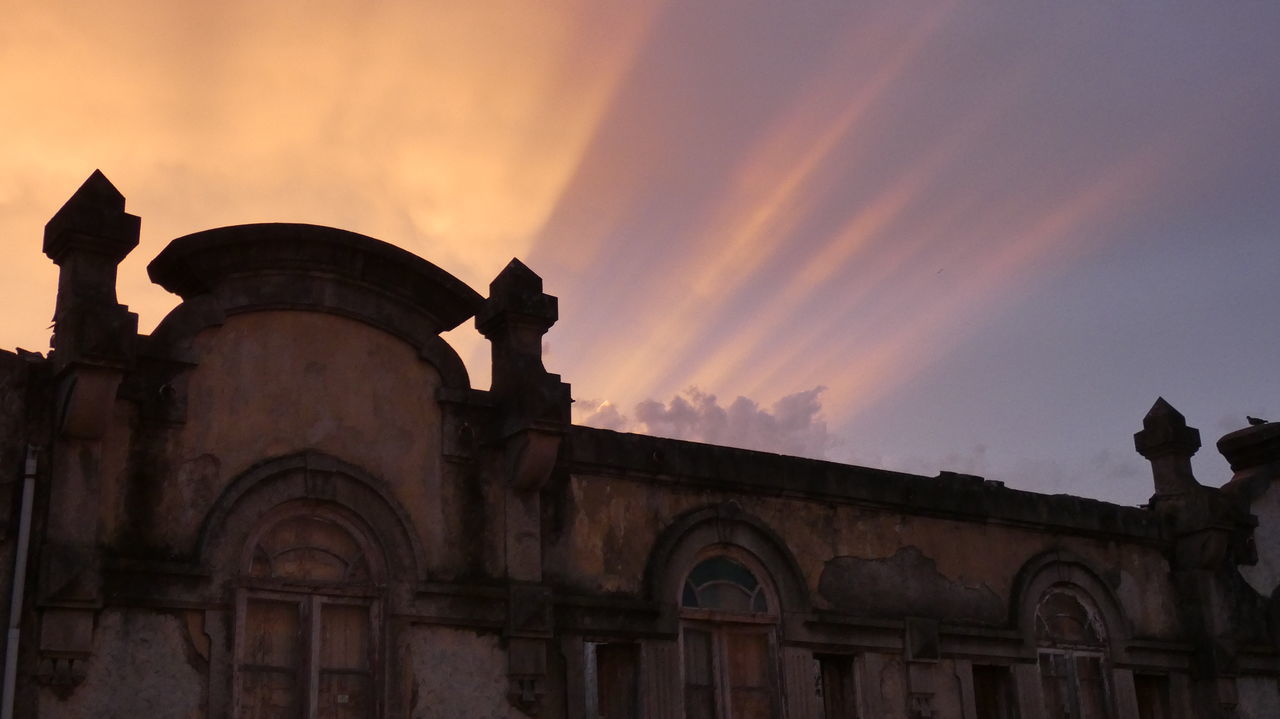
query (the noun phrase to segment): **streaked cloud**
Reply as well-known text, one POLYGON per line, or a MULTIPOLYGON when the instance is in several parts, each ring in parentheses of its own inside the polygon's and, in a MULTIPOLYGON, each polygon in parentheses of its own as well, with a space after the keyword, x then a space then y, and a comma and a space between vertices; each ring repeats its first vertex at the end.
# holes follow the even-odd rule
MULTIPOLYGON (((0 345, 44 349, 57 272, 39 252, 42 224, 95 166, 103 169, 143 218, 143 244, 121 267, 120 294, 151 328, 175 301, 145 279, 144 266, 170 238, 209 227, 252 221, 300 221, 344 227, 403 245, 482 290, 512 255, 525 259, 562 303, 547 365, 574 385, 580 421, 732 443, 759 442, 795 414, 797 453, 821 453, 838 436, 853 460, 938 461, 984 447, 982 463, 994 472, 1041 472, 998 441, 1044 451, 1044 486, 1081 472, 1141 483, 1129 474, 1056 458, 1063 440, 999 424, 1007 403, 1068 405, 1079 458, 1126 451, 1125 411, 1140 417, 1160 384, 1204 388, 1189 395, 1213 418, 1258 402, 1245 387, 1266 383, 1265 368, 1280 348, 1252 327, 1267 323, 1261 266, 1279 261, 1280 159, 1272 149, 1280 117, 1280 9, 1263 4, 1150 8, 1101 4, 768 2, 744 1, 602 3, 585 0, 462 2, 232 2, 198 5, 132 0, 110 4, 47 2, 14 7, 0 33, 0 237, 7 261, 0 263, 0 345), (1093 399, 1095 412, 1116 415, 1112 446, 1082 431, 1078 365, 1144 396, 1112 391, 1093 399), (1068 303, 1099 313, 1092 325, 1116 328, 1105 340, 1035 335, 1068 303), (998 379, 1028 372, 1009 357, 1023 348, 1000 333, 1014 327, 1049 348, 1035 356, 1041 380, 1009 390, 998 379), (1077 303, 1065 275, 1101 299, 1077 303), (1127 341, 1151 330, 1187 341, 1127 341), (1201 379, 1231 361, 1230 381, 1201 379), (976 369, 962 375, 951 365, 973 354, 976 369), (743 398, 793 398, 795 409, 743 398)), ((480 386, 487 384, 487 347, 471 327, 448 333, 480 386)))

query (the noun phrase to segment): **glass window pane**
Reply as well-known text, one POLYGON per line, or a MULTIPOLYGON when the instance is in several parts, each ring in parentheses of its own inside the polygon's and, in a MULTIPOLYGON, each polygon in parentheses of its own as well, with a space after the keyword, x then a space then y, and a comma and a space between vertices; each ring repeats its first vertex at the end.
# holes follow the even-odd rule
POLYGON ((751 597, 741 586, 723 582, 713 582, 702 586, 698 593, 698 606, 738 612, 752 612, 751 597))
POLYGON ((736 583, 752 591, 758 584, 756 578, 745 566, 725 556, 717 556, 703 561, 696 565, 689 575, 689 579, 696 587, 714 581, 724 581, 736 583))
POLYGON ((710 608, 741 612, 767 612, 767 604, 757 578, 743 565, 727 557, 717 556, 700 562, 689 572, 682 595, 682 606, 710 608))
POLYGON ((686 607, 695 608, 699 607, 697 592, 694 586, 686 579, 684 585, 682 595, 682 606, 686 607))

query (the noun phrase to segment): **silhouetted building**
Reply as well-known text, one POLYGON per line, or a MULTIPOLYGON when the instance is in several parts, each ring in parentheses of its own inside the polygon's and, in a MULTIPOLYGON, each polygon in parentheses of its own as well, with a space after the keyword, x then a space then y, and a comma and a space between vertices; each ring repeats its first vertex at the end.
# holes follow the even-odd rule
POLYGON ((149 264, 150 277, 183 300, 148 336, 115 294, 116 266, 137 244, 139 223, 107 180, 96 172, 47 225, 43 249, 61 269, 52 353, 0 353, 0 577, 0 615, 10 617, 5 703, 18 717, 293 717, 564 717, 570 719, 881 719, 1152 719, 1280 716, 1277 591, 1280 573, 1280 424, 1260 423, 1230 434, 1219 443, 1237 475, 1222 490, 1199 485, 1189 467, 1200 437, 1163 399, 1145 417, 1135 445, 1153 465, 1156 493, 1146 509, 1018 491, 968 475, 919 476, 571 425, 569 386, 543 368, 542 337, 557 319, 557 304, 536 274, 514 259, 482 296, 441 269, 399 248, 350 232, 306 225, 264 224, 215 229, 176 239, 149 264), (479 391, 441 333, 471 319, 492 345, 492 387, 479 391))

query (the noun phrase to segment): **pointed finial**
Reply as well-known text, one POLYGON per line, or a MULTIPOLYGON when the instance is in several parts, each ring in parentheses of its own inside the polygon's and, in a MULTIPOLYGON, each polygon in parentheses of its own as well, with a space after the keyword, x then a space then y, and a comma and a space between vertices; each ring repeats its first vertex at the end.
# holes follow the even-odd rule
POLYGON ((518 259, 513 258, 490 284, 490 294, 476 318, 477 328, 488 337, 502 325, 515 321, 525 325, 538 328, 540 334, 546 332, 558 318, 558 299, 542 292, 543 283, 541 278, 518 259))
POLYGON ((125 212, 125 198, 100 170, 95 170, 46 224, 44 237, 43 252, 57 264, 62 264, 69 251, 80 249, 102 255, 117 265, 138 243, 140 218, 125 212))
MULTIPOLYGON (((512 259, 490 284, 490 294, 475 317, 476 328, 491 342, 492 360, 492 390, 497 394, 518 394, 532 387, 541 388, 550 381, 542 362, 542 337, 558 319, 558 299, 543 292, 541 278, 517 259, 512 259)), ((556 376, 552 384, 558 389, 560 380, 556 376)))
POLYGON ((1190 459, 1202 445, 1199 430, 1187 425, 1185 417, 1160 396, 1143 419, 1143 430, 1134 435, 1135 450, 1152 463, 1157 495, 1179 493, 1197 484, 1192 474, 1190 459))
POLYGON ((542 293, 542 279, 517 258, 513 258, 497 276, 490 285, 491 296, 501 293, 508 294, 515 292, 524 293, 542 293))
POLYGON ((1162 397, 1158 398, 1145 416, 1143 421, 1144 427, 1150 428, 1154 426, 1169 425, 1186 426, 1185 417, 1162 397))
POLYGON ((1184 453, 1189 457, 1195 453, 1201 445, 1199 431, 1187 425, 1185 417, 1162 397, 1159 397, 1143 419, 1143 430, 1135 434, 1135 447, 1140 454, 1149 459, 1157 455, 1173 453, 1184 453))
POLYGON ((91 204, 122 212, 125 208, 126 199, 120 192, 99 169, 95 169, 67 203, 91 204))

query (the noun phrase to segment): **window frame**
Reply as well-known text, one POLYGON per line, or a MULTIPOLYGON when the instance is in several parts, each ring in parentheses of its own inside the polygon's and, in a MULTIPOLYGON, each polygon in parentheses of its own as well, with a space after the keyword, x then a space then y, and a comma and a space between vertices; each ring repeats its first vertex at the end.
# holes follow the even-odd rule
POLYGON ((242 549, 235 586, 233 640, 231 659, 231 716, 239 718, 246 713, 244 683, 247 669, 254 667, 246 659, 249 625, 249 602, 259 601, 291 604, 295 607, 299 633, 295 691, 299 706, 298 715, 304 719, 315 719, 319 713, 321 677, 327 670, 321 664, 323 611, 326 606, 363 606, 368 638, 367 655, 371 717, 383 717, 386 711, 384 657, 386 644, 383 605, 385 567, 382 553, 358 521, 342 508, 302 500, 282 505, 263 515, 242 549), (362 580, 316 581, 251 576, 255 552, 264 536, 281 524, 299 517, 311 517, 335 524, 357 544, 369 575, 362 580))
POLYGON ((821 691, 821 705, 824 719, 859 719, 863 716, 862 705, 863 688, 860 684, 860 655, 848 653, 818 653, 813 656, 817 666, 818 685, 821 691))
POLYGON ((970 676, 974 699, 974 710, 976 719, 1017 719, 1017 698, 1016 681, 1011 664, 1000 663, 981 663, 975 662, 970 664, 970 676), (991 698, 991 704, 981 701, 980 695, 991 698), (984 687, 980 693, 979 686, 984 687), (996 714, 993 718, 991 710, 996 714), (987 689, 994 690, 988 693, 987 689))
POLYGON ((636 719, 644 716, 643 691, 641 672, 641 644, 637 641, 609 639, 584 639, 582 643, 583 669, 583 688, 585 692, 584 719, 618 719, 617 715, 606 711, 606 703, 623 705, 623 719, 636 719), (628 694, 621 698, 608 698, 607 703, 602 695, 606 688, 606 679, 601 672, 602 661, 601 650, 607 654, 616 653, 625 655, 623 664, 630 664, 628 694))
POLYGON ((686 659, 686 635, 689 630, 707 633, 710 639, 710 656, 715 719, 728 719, 732 717, 733 680, 727 665, 729 637, 735 635, 763 635, 766 640, 764 661, 771 716, 782 716, 784 701, 780 663, 781 656, 779 637, 781 613, 778 593, 771 576, 760 561, 741 548, 731 545, 714 545, 698 551, 677 584, 679 594, 675 598, 678 609, 680 630, 679 638, 680 680, 683 711, 687 705, 688 689, 686 659), (751 572, 764 596, 767 608, 765 612, 741 612, 705 607, 690 608, 683 605, 683 590, 685 581, 693 570, 703 562, 718 557, 724 557, 741 565, 751 572))
POLYGON ((1037 664, 1045 713, 1050 712, 1049 697, 1043 688, 1047 678, 1062 676, 1066 693, 1062 698, 1068 705, 1067 717, 1079 719, 1083 712, 1082 684, 1079 669, 1081 661, 1096 660, 1100 685, 1102 717, 1097 719, 1115 719, 1117 712, 1115 692, 1111 675, 1110 638, 1107 623, 1098 604, 1088 592, 1074 583, 1058 582, 1045 587, 1037 598, 1032 614, 1032 627, 1037 656, 1037 664), (1088 623, 1097 633, 1096 643, 1062 641, 1053 637, 1041 637, 1040 632, 1040 611, 1052 594, 1066 594, 1076 601, 1083 612, 1088 623), (1046 673, 1046 667, 1053 673, 1056 662, 1066 667, 1066 674, 1046 673))

